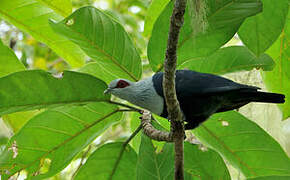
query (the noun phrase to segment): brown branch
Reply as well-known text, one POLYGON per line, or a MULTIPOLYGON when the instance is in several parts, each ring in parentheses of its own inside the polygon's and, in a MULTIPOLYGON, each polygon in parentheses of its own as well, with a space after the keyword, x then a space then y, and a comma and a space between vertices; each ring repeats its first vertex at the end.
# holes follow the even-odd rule
POLYGON ((155 129, 151 123, 152 117, 150 112, 146 110, 143 113, 141 120, 141 124, 143 128, 143 132, 149 137, 152 139, 159 141, 162 141, 173 142, 173 140, 171 134, 169 132, 165 132, 155 129))
POLYGON ((176 0, 175 4, 171 18, 171 21, 169 33, 167 48, 166 52, 166 56, 164 64, 164 70, 165 70, 163 78, 163 90, 167 106, 168 114, 168 118, 173 121, 183 121, 182 115, 176 95, 175 86, 175 75, 176 65, 177 55, 176 53, 179 34, 180 29, 183 24, 183 17, 185 10, 186 0, 176 0))
POLYGON ((163 86, 163 90, 167 106, 168 118, 171 122, 171 131, 172 137, 174 141, 175 147, 175 180, 183 180, 184 178, 183 148, 184 132, 184 125, 183 121, 184 119, 177 99, 175 87, 175 76, 177 56, 177 47, 178 43, 179 33, 184 21, 184 16, 186 5, 186 0, 176 0, 173 11, 170 21, 170 26, 166 52, 164 66, 163 86))

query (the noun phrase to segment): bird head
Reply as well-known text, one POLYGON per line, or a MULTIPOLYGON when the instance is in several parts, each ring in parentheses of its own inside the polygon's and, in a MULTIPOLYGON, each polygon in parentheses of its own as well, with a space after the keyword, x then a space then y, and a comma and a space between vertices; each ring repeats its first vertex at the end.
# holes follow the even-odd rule
POLYGON ((150 110, 150 111, 159 115, 162 113, 163 109, 163 98, 159 96, 154 88, 152 80, 152 76, 144 79, 137 82, 132 82, 128 80, 124 79, 118 79, 111 81, 108 87, 104 92, 105 94, 109 93, 131 103, 146 109, 150 110))
POLYGON ((119 96, 121 94, 126 94, 126 90, 127 91, 131 88, 134 83, 126 79, 116 79, 112 81, 111 81, 108 87, 104 92, 106 94, 110 93, 114 95, 119 96))

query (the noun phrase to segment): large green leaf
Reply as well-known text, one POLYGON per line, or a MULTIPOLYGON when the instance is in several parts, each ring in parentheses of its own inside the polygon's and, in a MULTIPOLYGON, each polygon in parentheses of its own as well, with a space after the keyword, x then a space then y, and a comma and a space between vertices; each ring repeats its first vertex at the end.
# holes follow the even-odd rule
POLYGON ((78 45, 92 58, 98 62, 102 67, 113 74, 117 75, 118 77, 125 78, 137 81, 141 76, 142 69, 141 68, 141 59, 131 40, 128 35, 120 24, 96 8, 90 7, 83 7, 74 12, 72 15, 57 23, 52 22, 50 23, 53 29, 78 45))
POLYGON ((150 35, 153 28, 153 26, 155 22, 161 13, 162 11, 170 1, 171 0, 152 0, 150 5, 147 11, 147 14, 145 20, 144 31, 144 35, 148 36, 149 35, 150 35))
MULTIPOLYGON (((117 161, 118 161, 119 154, 123 146, 121 142, 116 143, 112 143, 106 144, 98 149, 91 155, 83 166, 82 166, 75 179, 78 180, 83 180, 110 179, 110 177, 117 161)), ((135 151, 128 144, 114 173, 113 174, 112 179, 121 180, 136 179, 136 171, 137 155, 135 151)))
POLYGON ((290 175, 288 176, 263 176, 255 178, 250 178, 246 180, 289 180, 290 179, 290 175))
POLYGON ((283 114, 283 118, 286 119, 290 116, 290 63, 289 59, 290 53, 290 46, 289 48, 290 40, 290 13, 288 16, 288 22, 285 27, 280 37, 267 52, 274 60, 276 62, 276 66, 273 71, 269 72, 262 72, 263 79, 266 86, 270 91, 281 93, 285 94, 286 98, 286 102, 283 104, 279 104, 279 106, 282 110, 283 114))
POLYGON ((25 70, 25 69, 24 65, 20 62, 12 50, 3 44, 1 40, 0 41, 0 77, 4 76, 10 73, 18 71, 25 70))
MULTIPOLYGON (((24 65, 20 62, 12 50, 3 44, 0 39, 0 77, 1 77, 14 72, 25 70, 25 69, 24 65)), ((33 116, 34 112, 28 111, 30 112, 19 112, 14 114, 2 116, 3 121, 8 124, 12 128, 13 132, 17 132, 29 118, 33 116)))
POLYGON ((35 115, 41 111, 35 110, 31 111, 28 111, 18 112, 10 114, 3 115, 2 118, 5 123, 9 125, 9 126, 15 134, 16 133, 22 128, 25 123, 35 115))
POLYGON ((65 71, 62 78, 54 78, 51 74, 41 70, 33 70, 29 71, 22 71, 14 73, 4 77, 0 78, 0 115, 6 114, 14 112, 48 107, 62 105, 70 103, 73 104, 82 104, 97 101, 104 101, 109 100, 110 96, 104 94, 103 92, 107 86, 104 82, 90 75, 76 72, 65 71))
POLYGON ((220 49, 211 55, 206 57, 198 58, 188 61, 178 66, 178 69, 183 69, 185 68, 201 72, 217 74, 222 74, 239 71, 244 70, 250 70, 254 68, 260 68, 268 71, 273 69, 275 64, 273 60, 268 55, 264 54, 258 58, 251 52, 245 47, 241 46, 233 46, 220 49))
MULTIPOLYGON (((141 141, 138 158, 137 169, 137 179, 140 180, 140 179, 161 180, 173 179, 174 175, 174 145, 171 143, 166 143, 162 149, 161 153, 156 153, 156 150, 153 145, 152 142, 146 135, 142 134, 141 141)), ((214 151, 209 149, 205 151, 200 150, 197 145, 193 145, 186 142, 184 145, 184 161, 185 179, 207 179, 216 180, 221 179, 226 180, 231 178, 225 164, 219 154, 214 151)))
MULTIPOLYGON (((207 0, 205 5, 207 14, 206 12, 207 27, 205 31, 196 31, 198 27, 194 27, 193 22, 195 19, 189 14, 190 10, 187 8, 184 18, 184 24, 181 30, 178 45, 178 65, 193 58, 206 56, 214 52, 232 38, 246 17, 254 15, 258 13, 262 10, 262 6, 261 1, 253 0, 223 0, 219 1, 213 0, 207 0)), ((159 17, 154 25, 153 31, 148 46, 148 57, 153 70, 156 71, 161 69, 163 65, 162 64, 165 58, 165 53, 168 36, 170 15, 171 17, 174 2, 172 0, 159 17)))
POLYGON ((14 136, 10 140, 4 153, 0 157, 0 169, 8 170, 9 173, 4 175, 4 180, 6 176, 11 176, 21 170, 26 169, 28 173, 28 176, 39 174, 36 178, 42 179, 53 175, 60 171, 69 164, 72 159, 107 128, 122 117, 116 106, 105 103, 91 103, 83 106, 65 106, 51 109, 39 114, 26 123, 22 129, 14 136), (18 154, 13 153, 10 147, 17 147, 18 154))
MULTIPOLYGON (((6 145, 6 143, 7 143, 9 139, 7 137, 0 135, 0 148, 2 145, 6 145)), ((0 149, 0 153, 1 155, 1 151, 0 149)), ((0 170, 1 172, 1 167, 0 170)))
MULTIPOLYGON (((135 112, 131 112, 133 113, 130 113, 130 118, 127 119, 130 119, 130 124, 131 132, 133 133, 140 125, 140 121, 138 120, 140 117, 141 116, 140 113, 135 112)), ((141 137, 142 133, 140 131, 130 142, 130 144, 135 151, 138 152, 139 152, 139 149, 141 141, 141 137)))
MULTIPOLYGON (((88 63, 82 67, 77 71, 82 72, 84 72, 92 75, 96 77, 97 77, 102 80, 108 84, 113 80, 116 79, 120 78, 117 73, 111 73, 114 72, 118 72, 118 68, 114 67, 116 66, 111 66, 108 64, 104 63, 100 61, 96 62, 88 63)), ((119 73, 122 74, 122 72, 119 73)))
MULTIPOLYGON (((57 3, 50 1, 44 1, 40 2, 36 0, 0 0, 0 17, 1 17, 10 23, 33 36, 36 39, 46 44, 47 45, 60 56, 64 58, 72 67, 78 67, 82 65, 84 61, 84 54, 78 46, 69 41, 57 34, 53 32, 49 26, 48 19, 55 19, 60 20, 62 17, 54 12, 53 10, 48 7, 50 2, 50 7, 55 6, 57 3)), ((59 8, 62 6, 58 6, 59 8)))
POLYGON ((285 23, 288 11, 288 0, 262 0, 263 4, 263 12, 253 17, 248 18, 243 24, 239 30, 238 34, 240 38, 247 47, 258 56, 267 50, 275 41, 279 36, 280 32, 281 33, 285 23))
POLYGON ((184 170, 189 173, 193 177, 196 179, 220 180, 231 180, 230 175, 226 166, 221 156, 216 152, 210 149, 209 149, 202 151, 202 150, 198 148, 198 145, 194 145, 187 142, 185 142, 184 145, 184 170))
POLYGON ((200 127, 194 130, 194 134, 203 142, 221 154, 232 165, 240 170, 247 178, 252 177, 272 175, 281 175, 290 174, 290 161, 289 159, 279 144, 261 128, 256 124, 240 114, 234 111, 230 111, 230 112, 215 114, 200 127))
POLYGON ((147 179, 154 180, 160 180, 173 179, 174 175, 174 154, 173 149, 171 144, 165 144, 164 149, 163 147, 163 152, 158 155, 156 152, 151 140, 144 134, 142 134, 141 139, 141 143, 139 149, 138 159, 137 166, 137 180, 149 180, 147 179))
POLYGON ((72 10, 72 5, 70 0, 37 0, 41 2, 55 11, 59 14, 63 15, 61 16, 66 16, 70 14, 71 14, 72 10))

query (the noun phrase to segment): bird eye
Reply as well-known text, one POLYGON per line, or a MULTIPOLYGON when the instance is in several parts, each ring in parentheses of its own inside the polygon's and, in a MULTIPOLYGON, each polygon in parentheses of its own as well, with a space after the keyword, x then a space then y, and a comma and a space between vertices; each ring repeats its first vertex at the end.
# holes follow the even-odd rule
POLYGON ((119 80, 121 81, 118 81, 116 88, 124 88, 130 85, 129 84, 129 83, 123 80, 119 80))

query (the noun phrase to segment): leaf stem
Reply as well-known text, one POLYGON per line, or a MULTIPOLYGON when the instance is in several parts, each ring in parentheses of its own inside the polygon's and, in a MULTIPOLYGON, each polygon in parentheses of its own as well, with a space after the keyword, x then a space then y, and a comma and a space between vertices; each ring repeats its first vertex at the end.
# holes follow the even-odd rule
POLYGON ((74 178, 78 172, 79 170, 82 166, 84 162, 84 161, 88 154, 91 149, 91 147, 93 146, 89 145, 88 149, 84 152, 81 158, 81 160, 79 164, 79 165, 75 171, 72 176, 72 179, 74 179, 74 178))
POLYGON ((112 179, 117 169, 123 154, 126 148, 126 147, 133 138, 139 133, 142 128, 142 127, 140 124, 138 127, 131 135, 122 145, 122 147, 119 154, 117 159, 115 163, 112 171, 110 175, 109 180, 113 180, 112 179))
POLYGON ((113 101, 109 100, 110 101, 105 101, 111 104, 113 104, 117 105, 131 109, 131 111, 135 111, 141 113, 143 112, 143 110, 129 105, 118 102, 113 101))

